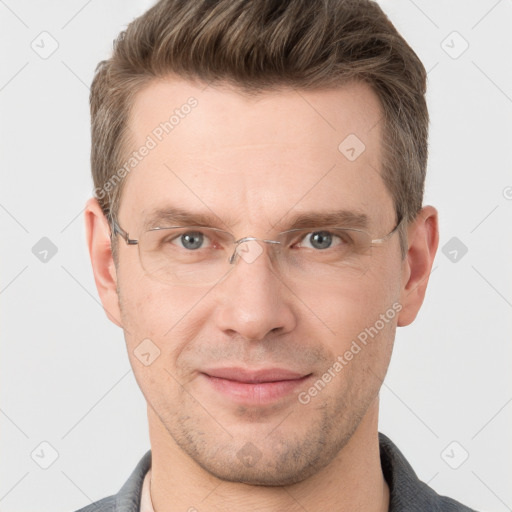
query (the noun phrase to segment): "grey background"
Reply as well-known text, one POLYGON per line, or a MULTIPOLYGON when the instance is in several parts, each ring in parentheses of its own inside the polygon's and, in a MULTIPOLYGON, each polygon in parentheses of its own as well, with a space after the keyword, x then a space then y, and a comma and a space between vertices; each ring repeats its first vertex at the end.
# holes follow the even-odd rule
MULTIPOLYGON (((86 250, 82 210, 92 190, 89 166, 89 135, 88 90, 96 63, 108 56, 117 33, 153 2, 138 0, 82 0, 54 1, 0 0, 1 74, 0 78, 1 160, 0 220, 2 232, 0 290, 2 332, 0 429, 1 436, 0 511, 70 511, 118 491, 149 445, 145 404, 131 371, 121 330, 108 321, 99 302, 86 250), (48 246, 47 237, 58 251, 40 260, 48 246), (51 463, 54 449, 59 457, 45 470, 39 466, 51 463), (56 40, 58 47, 51 56, 40 54, 51 50, 56 40)), ((429 70, 428 100, 432 121, 426 203, 436 205, 440 214, 441 241, 425 303, 414 325, 399 330, 391 367, 382 389, 380 430, 391 436, 422 478, 440 493, 449 495, 479 510, 512 511, 512 392, 510 380, 512 315, 511 263, 512 179, 512 0, 452 1, 388 0, 379 2, 429 70)))

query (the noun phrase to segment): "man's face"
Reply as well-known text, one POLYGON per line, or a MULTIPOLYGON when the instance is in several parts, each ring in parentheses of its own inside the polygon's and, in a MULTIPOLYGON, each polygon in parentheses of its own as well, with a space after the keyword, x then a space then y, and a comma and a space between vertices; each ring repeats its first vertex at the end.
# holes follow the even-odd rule
MULTIPOLYGON (((270 244, 260 243, 264 251, 250 264, 240 257, 225 277, 214 285, 167 284, 154 279, 143 271, 136 246, 127 246, 119 236, 119 262, 116 271, 122 321, 131 364, 150 410, 150 430, 168 432, 168 446, 178 447, 205 470, 222 479, 265 485, 281 485, 301 481, 330 463, 376 403, 377 395, 390 358, 397 319, 390 311, 399 299, 404 275, 397 234, 381 246, 372 249, 367 270, 356 278, 340 271, 339 278, 326 280, 323 275, 304 274, 301 280, 276 271, 270 244), (249 376, 260 370, 288 370, 297 378, 291 382, 248 384, 249 376), (146 367, 136 355, 138 346, 147 338, 161 351, 158 357, 146 367), (361 343, 367 328, 367 344, 361 343)), ((333 90, 268 92, 252 99, 231 90, 171 79, 152 83, 137 95, 130 120, 131 150, 138 150, 150 135, 158 143, 127 177, 118 217, 120 226, 136 239, 140 237, 145 222, 157 209, 176 208, 217 217, 220 229, 229 230, 237 240, 245 236, 272 239, 287 229, 296 216, 305 212, 317 214, 342 210, 366 215, 371 238, 380 238, 392 230, 396 221, 393 201, 382 180, 381 112, 377 96, 365 84, 354 84, 333 90), (192 96, 198 103, 158 142, 153 131, 192 96), (366 147, 355 144, 354 134, 366 147)), ((274 380, 270 372, 262 380, 274 380)), ((288 378, 280 372, 275 380, 288 378)))

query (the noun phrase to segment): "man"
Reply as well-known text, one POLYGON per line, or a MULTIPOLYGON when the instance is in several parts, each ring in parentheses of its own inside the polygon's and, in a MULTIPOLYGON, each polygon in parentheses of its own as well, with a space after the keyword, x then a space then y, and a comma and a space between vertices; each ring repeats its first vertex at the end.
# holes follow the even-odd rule
POLYGON ((391 356, 396 327, 411 324, 421 306, 438 243, 437 211, 422 202, 427 155, 428 113, 425 101, 426 73, 420 61, 374 1, 162 0, 128 27, 115 44, 113 57, 99 65, 91 90, 92 160, 95 196, 86 207, 87 238, 96 284, 108 317, 123 329, 133 371, 147 402, 151 447, 118 494, 81 509, 85 511, 325 511, 466 511, 471 509, 438 494, 420 481, 396 446, 378 431, 378 396, 391 356))

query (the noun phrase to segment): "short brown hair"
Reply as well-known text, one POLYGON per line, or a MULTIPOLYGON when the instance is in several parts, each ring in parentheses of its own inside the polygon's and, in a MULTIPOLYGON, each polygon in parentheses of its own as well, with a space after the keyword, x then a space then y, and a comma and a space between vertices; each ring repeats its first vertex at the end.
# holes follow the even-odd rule
MULTIPOLYGON (((127 27, 116 40, 112 57, 98 64, 92 85, 90 98, 92 133, 91 165, 96 195, 105 214, 111 220, 117 216, 124 179, 105 190, 128 153, 127 123, 135 94, 150 81, 173 74, 206 83, 225 82, 243 91, 254 94, 280 87, 291 87, 304 90, 335 87, 356 79, 368 83, 380 98, 383 114, 383 148, 382 177, 392 196, 397 214, 407 222, 413 221, 422 206, 428 147, 428 112, 425 97, 427 72, 416 54, 400 35, 377 3, 367 0, 161 0, 127 27)), ((403 231, 401 237, 404 252, 403 231)))

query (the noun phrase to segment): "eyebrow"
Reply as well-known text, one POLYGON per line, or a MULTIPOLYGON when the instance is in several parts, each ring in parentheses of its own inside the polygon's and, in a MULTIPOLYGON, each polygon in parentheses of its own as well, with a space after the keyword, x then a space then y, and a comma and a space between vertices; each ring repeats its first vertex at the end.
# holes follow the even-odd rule
POLYGON ((339 226, 357 228, 368 228, 368 217, 365 213, 346 210, 335 210, 337 211, 317 212, 304 212, 293 216, 289 226, 285 228, 286 230, 297 229, 319 226, 339 226))
POLYGON ((143 229, 146 230, 158 227, 175 226, 191 226, 214 227, 222 227, 222 229, 227 227, 220 217, 211 212, 196 212, 185 210, 180 208, 172 207, 173 208, 157 209, 150 212, 143 223, 143 229))
MULTIPOLYGON (((362 212, 343 209, 341 210, 319 212, 313 211, 300 212, 292 216, 288 223, 283 220, 279 220, 277 224, 283 225, 285 230, 298 229, 321 226, 341 226, 364 229, 368 227, 368 216, 362 212)), ((157 209, 150 212, 143 223, 143 230, 147 230, 158 227, 175 226, 190 226, 213 227, 221 229, 228 229, 227 224, 218 216, 212 212, 197 212, 185 210, 180 208, 172 207, 173 208, 157 209)), ((291 216, 287 214, 283 219, 291 216)))

